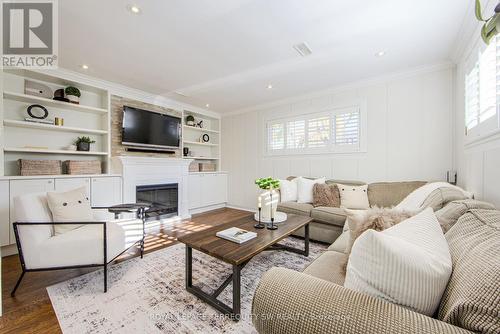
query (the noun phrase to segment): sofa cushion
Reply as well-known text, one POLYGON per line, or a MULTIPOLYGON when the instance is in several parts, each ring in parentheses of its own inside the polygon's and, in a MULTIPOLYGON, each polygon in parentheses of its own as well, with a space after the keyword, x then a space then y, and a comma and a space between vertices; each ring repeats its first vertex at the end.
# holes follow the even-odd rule
POLYGON ((283 202, 278 204, 277 210, 282 212, 294 214, 305 215, 310 216, 311 210, 313 209, 313 205, 309 203, 286 202, 283 202))
POLYGON ((368 196, 370 205, 373 206, 375 205, 381 207, 391 207, 396 205, 400 202, 409 194, 416 189, 427 183, 422 181, 411 181, 409 182, 382 182, 372 183, 368 185, 368 196))
POLYGON ((439 319, 474 332, 489 333, 500 333, 499 309, 500 301, 499 287, 500 283, 500 212, 496 210, 473 209, 461 217, 445 236, 449 244, 453 266, 453 272, 442 299, 438 315, 439 319))
POLYGON ((475 200, 471 199, 452 201, 436 212, 436 216, 441 225, 444 233, 446 233, 458 220, 461 216, 465 214, 468 210, 473 209, 495 209, 494 205, 489 203, 475 200))
POLYGON ((312 180, 306 178, 300 177, 297 182, 297 202, 300 203, 313 203, 313 188, 315 184, 324 184, 325 182, 325 178, 320 178, 312 180))
POLYGON ((350 231, 344 231, 335 241, 335 242, 328 247, 328 250, 335 251, 342 253, 345 253, 350 239, 350 231))
POLYGON ((343 227, 346 219, 346 215, 343 208, 327 207, 316 207, 311 210, 311 217, 316 221, 341 227, 343 227))
POLYGON ((286 202, 297 201, 298 191, 297 185, 298 181, 298 178, 296 178, 292 180, 279 180, 280 182, 280 199, 282 202, 286 202))
POLYGON ((463 200, 467 198, 463 191, 459 189, 451 187, 442 187, 433 191, 425 200, 422 205, 422 208, 426 208, 431 207, 435 211, 436 211, 442 208, 448 203, 452 201, 459 200, 463 200))
POLYGON ((332 282, 339 285, 343 285, 345 277, 341 268, 341 263, 345 263, 345 254, 339 252, 333 251, 326 251, 305 268, 303 272, 312 276, 332 282))
POLYGON ((313 206, 316 207, 320 206, 331 207, 340 207, 340 195, 339 190, 336 184, 315 184, 313 188, 313 206))
POLYGON ((368 185, 354 186, 347 185, 341 184, 337 184, 339 190, 341 201, 341 207, 351 209, 368 209, 370 206, 368 199, 367 193, 367 189, 368 185))
POLYGON ((406 307, 417 312, 432 316, 439 306, 442 294, 445 290, 452 271, 452 263, 448 245, 433 211, 429 208, 420 213, 396 225, 381 232, 369 230, 362 234, 354 243, 347 268, 345 287, 360 292, 406 307))
MULTIPOLYGON (((314 221, 309 224, 309 236, 311 240, 313 240, 330 244, 334 242, 341 234, 343 230, 339 226, 335 225, 321 223, 316 221, 314 221)), ((297 230, 291 235, 302 237, 306 236, 305 235, 305 228, 301 228, 297 230)))

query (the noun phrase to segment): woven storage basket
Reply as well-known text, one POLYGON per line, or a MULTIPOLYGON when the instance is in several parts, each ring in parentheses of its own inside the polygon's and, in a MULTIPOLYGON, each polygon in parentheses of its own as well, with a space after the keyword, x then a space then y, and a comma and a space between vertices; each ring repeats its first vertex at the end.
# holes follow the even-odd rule
POLYGON ((18 163, 20 168, 20 175, 23 176, 49 175, 58 175, 62 174, 62 162, 59 160, 37 160, 19 159, 18 163))
POLYGON ((68 174, 76 175, 91 174, 102 174, 101 164, 101 160, 68 160, 64 162, 67 175, 68 174))
POLYGON ((200 172, 214 172, 216 169, 216 164, 212 163, 200 163, 199 166, 200 172))
POLYGON ((189 172, 199 172, 200 170, 199 163, 197 162, 192 162, 191 164, 190 162, 189 168, 189 172))

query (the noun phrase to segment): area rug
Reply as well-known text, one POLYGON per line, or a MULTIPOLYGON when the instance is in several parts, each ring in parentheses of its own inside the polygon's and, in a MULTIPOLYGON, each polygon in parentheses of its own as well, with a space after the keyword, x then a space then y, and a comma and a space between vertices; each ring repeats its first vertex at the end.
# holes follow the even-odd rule
MULTIPOLYGON (((241 275, 241 321, 235 322, 223 316, 216 310, 185 290, 185 245, 179 244, 145 255, 144 259, 136 258, 111 266, 108 272, 109 289, 107 293, 103 293, 103 274, 100 270, 48 287, 48 293, 63 333, 255 333, 251 318, 251 302, 256 288, 263 273, 272 267, 284 267, 300 271, 325 250, 326 245, 310 242, 310 257, 306 257, 285 251, 265 251, 253 258, 243 269, 241 275)), ((231 272, 231 267, 200 252, 193 250, 193 283, 208 292, 213 292, 231 272)), ((232 287, 231 283, 218 298, 222 301, 231 306, 232 287)), ((303 248, 303 239, 289 238, 280 242, 294 247, 303 248)))

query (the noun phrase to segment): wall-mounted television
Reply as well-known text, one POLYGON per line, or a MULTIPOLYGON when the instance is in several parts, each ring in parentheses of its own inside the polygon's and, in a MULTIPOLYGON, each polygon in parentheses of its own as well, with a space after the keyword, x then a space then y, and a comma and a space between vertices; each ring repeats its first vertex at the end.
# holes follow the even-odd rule
POLYGON ((156 149, 177 149, 180 147, 181 135, 181 118, 160 113, 127 106, 123 106, 122 137, 122 144, 130 146, 151 148, 156 149))

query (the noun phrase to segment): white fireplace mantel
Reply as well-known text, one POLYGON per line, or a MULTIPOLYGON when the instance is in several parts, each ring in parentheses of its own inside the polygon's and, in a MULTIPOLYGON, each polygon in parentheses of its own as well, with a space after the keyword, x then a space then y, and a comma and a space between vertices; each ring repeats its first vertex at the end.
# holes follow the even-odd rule
POLYGON ((178 208, 179 216, 183 219, 190 219, 188 207, 188 187, 189 165, 193 159, 168 158, 148 157, 120 156, 112 158, 112 169, 113 173, 121 174, 123 179, 123 199, 125 203, 132 203, 136 202, 136 187, 144 185, 178 183, 178 208))

